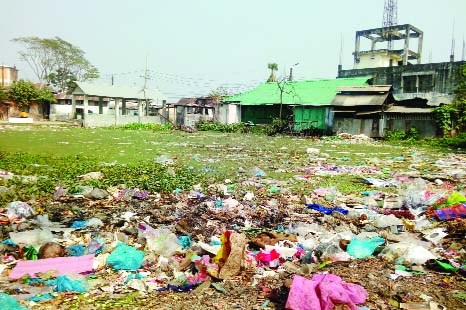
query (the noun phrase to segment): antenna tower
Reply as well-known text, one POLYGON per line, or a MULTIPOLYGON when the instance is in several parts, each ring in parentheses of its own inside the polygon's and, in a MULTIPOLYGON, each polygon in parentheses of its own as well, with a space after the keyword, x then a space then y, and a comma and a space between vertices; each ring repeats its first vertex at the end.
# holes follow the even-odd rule
POLYGON ((392 50, 393 46, 392 33, 389 28, 393 26, 397 25, 397 0, 385 0, 384 12, 383 19, 383 28, 388 28, 387 34, 388 50, 392 50))

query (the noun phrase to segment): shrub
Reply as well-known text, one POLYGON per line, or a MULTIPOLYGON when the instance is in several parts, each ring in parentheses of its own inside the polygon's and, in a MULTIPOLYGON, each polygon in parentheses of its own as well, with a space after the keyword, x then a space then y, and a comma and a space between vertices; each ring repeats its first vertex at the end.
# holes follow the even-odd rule
POLYGON ((419 140, 419 132, 415 127, 411 127, 408 131, 396 130, 387 132, 383 138, 387 141, 415 141, 419 140))
POLYGON ((129 123, 127 124, 122 126, 116 127, 120 129, 131 130, 143 130, 162 131, 169 131, 173 129, 173 125, 170 123, 168 123, 164 125, 160 124, 148 123, 129 123))

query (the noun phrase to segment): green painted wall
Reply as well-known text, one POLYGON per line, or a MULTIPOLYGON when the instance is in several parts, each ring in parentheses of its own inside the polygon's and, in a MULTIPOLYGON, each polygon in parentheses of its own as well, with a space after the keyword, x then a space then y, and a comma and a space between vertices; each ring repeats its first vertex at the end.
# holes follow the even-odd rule
MULTIPOLYGON (((279 118, 280 105, 262 105, 258 106, 241 106, 241 122, 246 122, 250 121, 256 124, 271 124, 274 118, 279 118)), ((283 105, 282 112, 282 118, 286 119, 291 116, 291 111, 287 105, 283 105)))
POLYGON ((295 106, 294 111, 294 121, 295 123, 294 130, 302 130, 311 128, 311 124, 315 128, 323 130, 327 130, 332 124, 327 124, 328 107, 310 106, 295 106))

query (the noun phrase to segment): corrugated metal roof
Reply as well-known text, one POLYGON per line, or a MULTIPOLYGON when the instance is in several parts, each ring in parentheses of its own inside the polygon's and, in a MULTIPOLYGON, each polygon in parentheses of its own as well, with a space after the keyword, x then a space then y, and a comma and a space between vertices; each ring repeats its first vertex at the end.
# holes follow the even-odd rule
MULTIPOLYGON (((56 94, 55 95, 55 99, 60 100, 70 100, 72 99, 72 95, 65 92, 60 93, 56 94)), ((99 97, 95 97, 91 96, 92 97, 88 97, 88 100, 94 101, 98 101, 99 99, 99 97)), ((83 100, 85 96, 81 95, 76 95, 76 100, 83 100)), ((110 99, 104 96, 103 101, 109 101, 110 99)))
POLYGON ((125 87, 113 85, 101 85, 88 83, 76 82, 77 87, 74 89, 73 94, 79 95, 98 96, 113 98, 132 99, 137 99, 144 100, 145 98, 149 99, 158 100, 166 100, 166 97, 157 90, 147 89, 145 95, 141 88, 137 88, 125 87))
MULTIPOLYGON (((285 89, 283 93, 283 104, 306 105, 330 105, 337 91, 337 87, 342 86, 358 86, 367 85, 366 82, 371 77, 359 77, 357 78, 345 78, 321 80, 294 81, 286 82, 285 89)), ((276 82, 262 83, 253 90, 224 99, 224 102, 229 103, 238 102, 242 105, 257 105, 280 104, 280 91, 276 82)))
POLYGON ((385 112, 388 113, 432 113, 433 108, 414 108, 402 106, 392 106, 392 107, 386 110, 385 112))
POLYGON ((388 92, 383 94, 371 95, 345 95, 337 94, 333 100, 332 103, 333 106, 380 106, 384 104, 389 94, 388 92))
POLYGON ((339 92, 387 92, 391 90, 392 86, 390 85, 373 85, 371 86, 346 86, 338 87, 337 90, 339 92))

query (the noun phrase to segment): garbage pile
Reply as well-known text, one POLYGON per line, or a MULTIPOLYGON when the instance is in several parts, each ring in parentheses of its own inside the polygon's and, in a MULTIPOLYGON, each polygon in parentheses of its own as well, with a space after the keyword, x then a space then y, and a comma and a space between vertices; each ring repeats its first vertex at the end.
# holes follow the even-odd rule
MULTIPOLYGON (((370 190, 345 196, 335 187, 315 187, 305 196, 294 195, 287 187, 287 183, 269 178, 263 170, 257 167, 240 182, 233 184, 230 180, 204 188, 196 186, 190 191, 176 190, 172 193, 152 193, 133 188, 83 188, 82 193, 69 195, 65 188, 57 188, 54 198, 45 208, 35 208, 23 201, 13 201, 1 210, 1 289, 0 302, 12 309, 39 309, 54 300, 61 300, 53 306, 58 307, 78 295, 111 297, 115 294, 135 292, 155 299, 165 292, 199 294, 212 289, 226 296, 239 285, 253 288, 263 297, 257 308, 319 309, 445 309, 445 305, 458 309, 465 306, 466 255, 464 238, 466 223, 465 181, 461 166, 452 168, 453 163, 441 162, 437 165, 449 166, 449 180, 403 176, 384 172, 374 168, 360 168, 361 182, 370 186, 370 190), (425 287, 408 287, 413 278, 425 283, 425 287), (449 298, 444 300, 438 290, 445 291, 449 298)), ((328 167, 319 169, 298 170, 312 177, 328 167)), ((354 174, 355 168, 341 167, 332 171, 354 174)), ((97 172, 82 177, 105 178, 97 172)))

